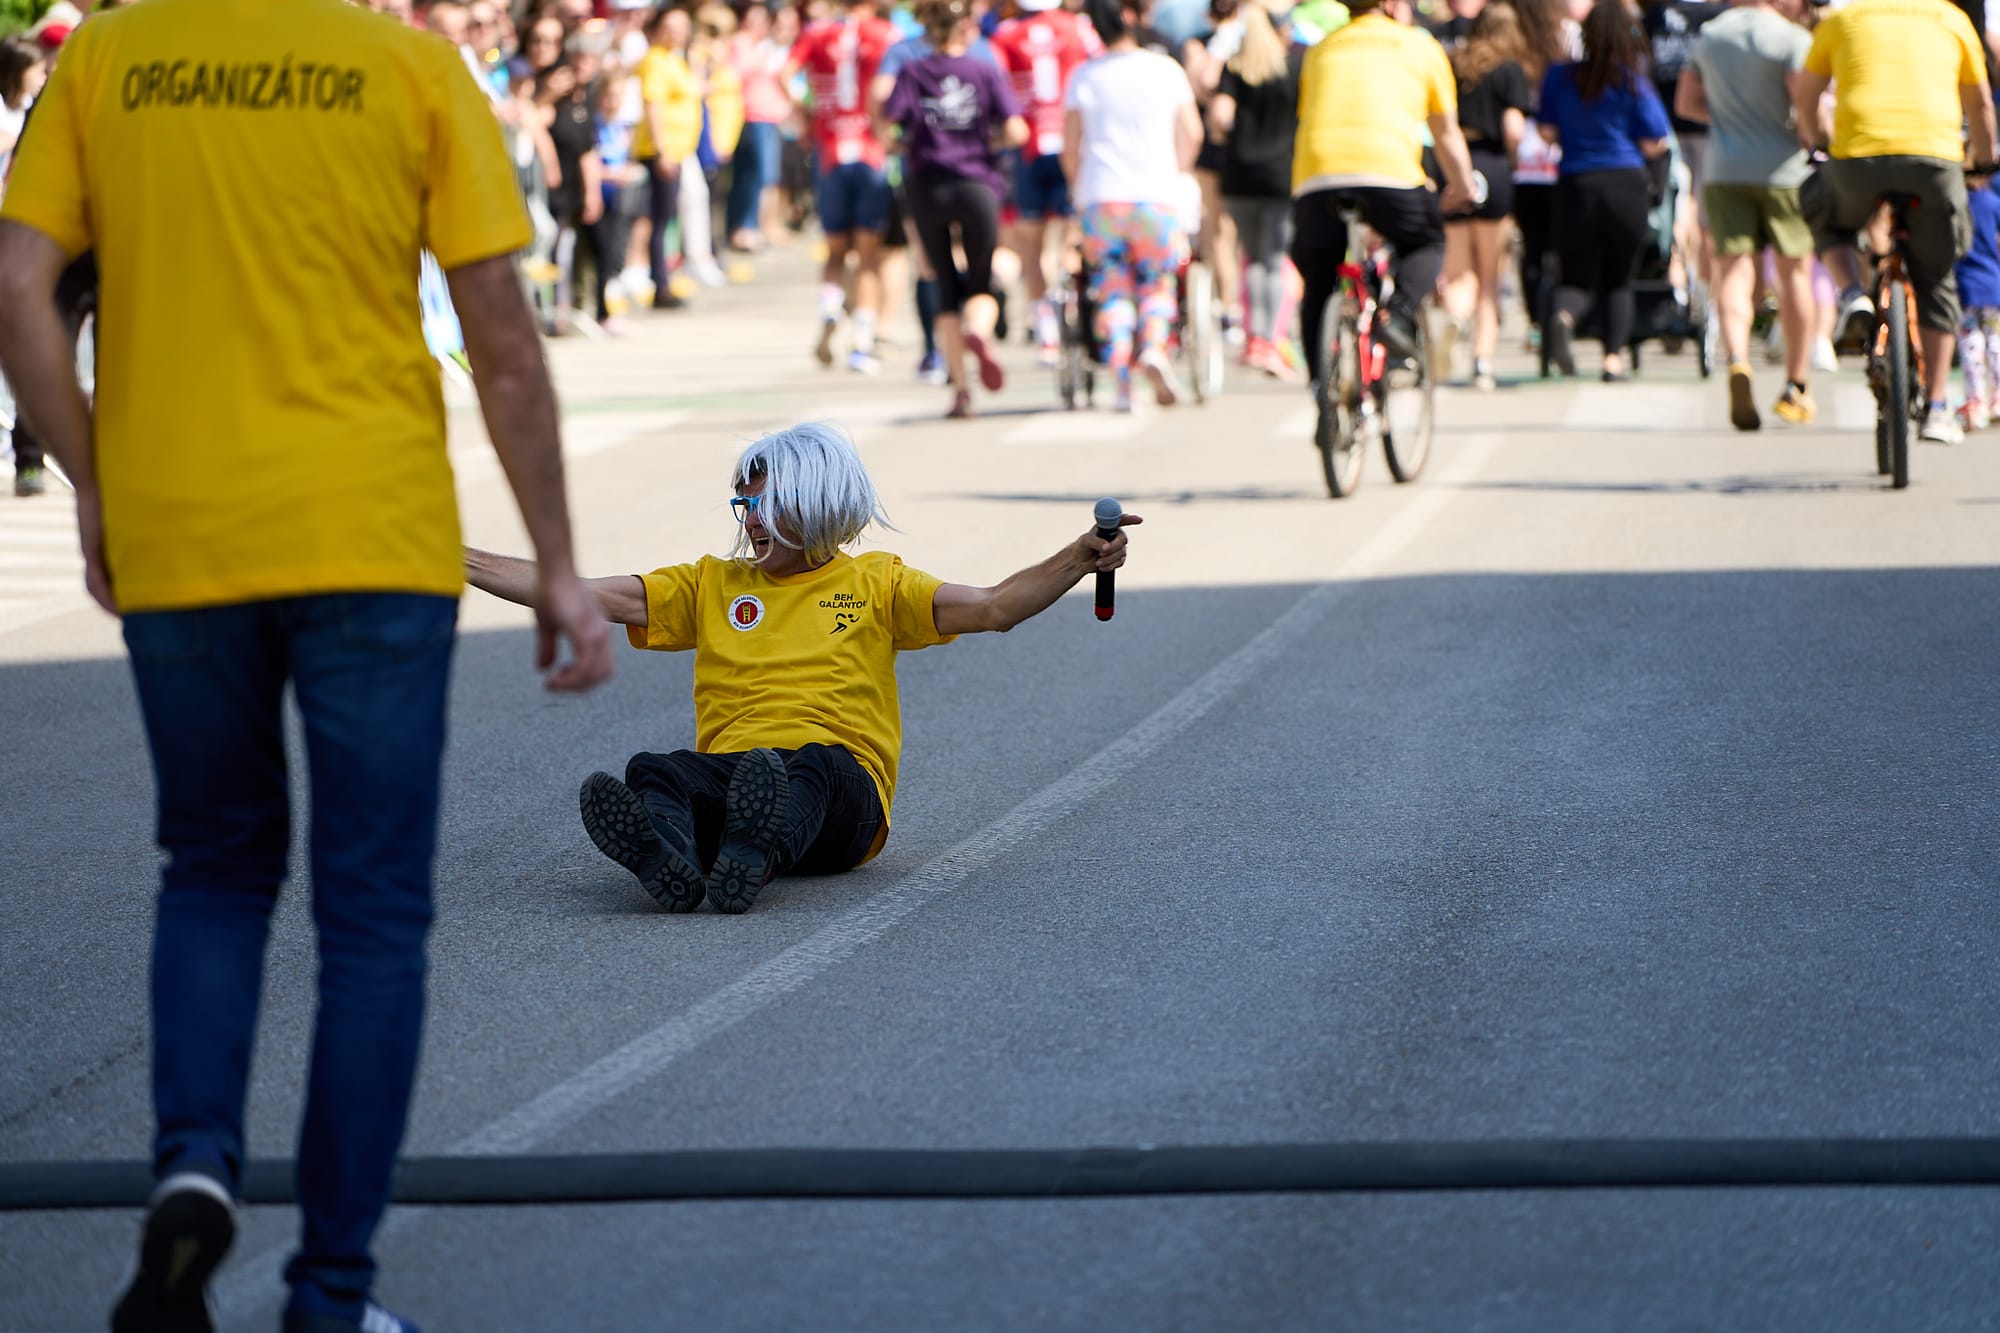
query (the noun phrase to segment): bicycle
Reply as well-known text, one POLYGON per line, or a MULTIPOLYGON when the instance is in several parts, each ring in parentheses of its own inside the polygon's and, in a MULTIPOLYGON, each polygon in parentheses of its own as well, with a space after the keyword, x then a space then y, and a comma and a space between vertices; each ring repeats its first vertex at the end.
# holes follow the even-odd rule
POLYGON ((1890 251, 1878 266, 1873 293, 1877 322, 1868 343, 1867 381, 1877 401, 1876 442, 1876 474, 1890 476, 1892 489, 1905 489, 1909 482, 1909 447, 1913 421, 1921 420, 1927 408, 1921 347, 1912 334, 1913 295, 1906 273, 1909 211, 1918 206, 1919 197, 1908 193, 1888 193, 1877 201, 1890 210, 1890 251))
POLYGON ((1317 414, 1315 437, 1329 494, 1336 499, 1351 495, 1360 484, 1367 444, 1379 436, 1392 477, 1400 484, 1416 480, 1427 461, 1433 437, 1435 385, 1428 300, 1420 304, 1415 330, 1417 356, 1409 359, 1393 358, 1377 335, 1378 322, 1386 317, 1385 301, 1393 290, 1386 247, 1369 247, 1359 210, 1351 207, 1340 211, 1348 235, 1346 255, 1338 269, 1340 285, 1327 303, 1325 344, 1314 383, 1317 414))
POLYGON ((1226 350, 1223 334, 1221 304, 1216 280, 1208 264, 1200 259, 1194 259, 1183 266, 1180 276, 1178 347, 1190 384, 1197 402, 1206 402, 1221 396, 1225 376, 1226 350))

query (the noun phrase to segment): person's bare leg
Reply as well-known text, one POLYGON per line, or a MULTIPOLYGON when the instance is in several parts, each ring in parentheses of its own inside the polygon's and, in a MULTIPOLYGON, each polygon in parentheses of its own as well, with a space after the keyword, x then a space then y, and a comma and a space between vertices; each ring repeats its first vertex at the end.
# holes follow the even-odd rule
POLYGON ((1918 332, 1924 362, 1926 395, 1931 404, 1947 400, 1952 358, 1956 343, 1956 333, 1923 327, 1918 332))
POLYGON ((853 233, 853 247, 856 260, 856 272, 853 293, 853 318, 855 351, 871 358, 874 354, 874 340, 883 308, 883 246, 881 233, 858 230, 853 233))
POLYGON ((1009 247, 1019 258, 1025 295, 1031 304, 1040 302, 1046 298, 1048 286, 1045 252, 1047 229, 1046 220, 1022 218, 1012 228, 1013 242, 1009 247))
POLYGON ((955 394, 967 392, 969 382, 966 375, 966 345, 964 335, 964 324, 961 314, 954 312, 940 312, 936 319, 935 328, 938 344, 946 367, 949 385, 955 394))
POLYGON ((1445 226, 1445 259, 1441 284, 1444 309, 1453 323, 1470 322, 1474 314, 1477 296, 1477 274, 1475 270, 1471 223, 1454 221, 1445 226))
POLYGON ((1712 290, 1725 360, 1731 366, 1747 361, 1756 279, 1756 260, 1753 254, 1724 254, 1713 256, 1711 270, 1714 280, 1712 290))
POLYGON ((1507 252, 1507 219, 1478 219, 1470 225, 1473 270, 1476 282, 1476 301, 1473 355, 1476 364, 1489 367, 1497 349, 1500 318, 1500 286, 1501 268, 1507 252))
POLYGON ((1813 341, 1818 312, 1814 294, 1811 256, 1789 258, 1779 255, 1776 260, 1779 315, 1786 346, 1786 370, 1788 382, 1806 384, 1810 373, 1813 341))
POLYGON ((1224 205, 1218 172, 1198 171, 1196 175, 1201 188, 1204 228, 1208 238, 1208 261, 1215 277, 1222 313, 1230 328, 1241 328, 1243 270, 1235 221, 1224 205))

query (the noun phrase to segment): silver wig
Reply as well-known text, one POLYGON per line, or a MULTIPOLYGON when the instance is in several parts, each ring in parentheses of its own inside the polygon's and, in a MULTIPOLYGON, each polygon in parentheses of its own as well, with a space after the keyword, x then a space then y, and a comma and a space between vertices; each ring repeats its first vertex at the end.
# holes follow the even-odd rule
MULTIPOLYGON (((816 566, 830 559, 844 546, 859 539, 871 522, 892 528, 872 482, 850 438, 836 426, 821 422, 810 422, 768 434, 748 446, 736 462, 732 485, 743 489, 766 477, 763 521, 774 542, 802 551, 810 565, 816 566), (780 533, 780 520, 801 539, 795 544, 780 533)), ((748 563, 756 560, 746 526, 740 526, 731 558, 748 563)))

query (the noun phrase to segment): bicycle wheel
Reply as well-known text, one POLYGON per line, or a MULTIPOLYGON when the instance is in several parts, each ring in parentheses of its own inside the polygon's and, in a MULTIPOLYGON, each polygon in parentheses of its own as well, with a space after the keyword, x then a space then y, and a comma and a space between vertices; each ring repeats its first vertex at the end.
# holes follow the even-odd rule
POLYGON ((1322 460, 1324 477, 1331 497, 1337 499, 1352 494, 1361 482, 1363 466, 1360 429, 1362 387, 1358 351, 1344 301, 1337 295, 1328 302, 1324 328, 1327 343, 1316 384, 1317 421, 1314 439, 1322 460))
POLYGON ((1885 393, 1878 409, 1884 421, 1891 487, 1898 489, 1906 488, 1909 481, 1908 462, 1911 422, 1911 359, 1908 288, 1898 280, 1890 285, 1886 330, 1886 374, 1885 393))
POLYGON ((1384 453, 1392 475, 1399 484, 1413 481, 1421 472, 1429 456, 1434 430, 1435 369, 1432 365, 1433 347, 1429 304, 1421 307, 1414 325, 1418 354, 1412 362, 1389 365, 1375 387, 1383 435, 1384 453))
POLYGON ((1183 343, 1191 383, 1197 400, 1205 402, 1220 396, 1227 354, 1221 330, 1220 305, 1215 279, 1207 264, 1196 261, 1190 264, 1187 275, 1187 306, 1183 316, 1186 333, 1183 343))
POLYGON ((1088 353, 1086 332, 1081 328, 1080 303, 1072 289, 1064 294, 1060 311, 1060 359, 1057 372, 1058 391, 1065 410, 1074 410, 1084 386, 1088 353))

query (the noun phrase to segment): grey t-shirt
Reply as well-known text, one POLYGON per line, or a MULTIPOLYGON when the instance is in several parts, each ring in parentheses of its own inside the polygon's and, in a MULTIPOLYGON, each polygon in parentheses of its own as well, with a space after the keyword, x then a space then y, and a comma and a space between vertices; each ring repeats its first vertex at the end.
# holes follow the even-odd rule
POLYGON ((1798 187, 1809 173, 1792 125, 1791 101, 1785 75, 1802 68, 1812 40, 1807 30, 1766 8, 1737 7, 1702 26, 1691 58, 1702 80, 1711 122, 1706 178, 1711 183, 1798 187))

